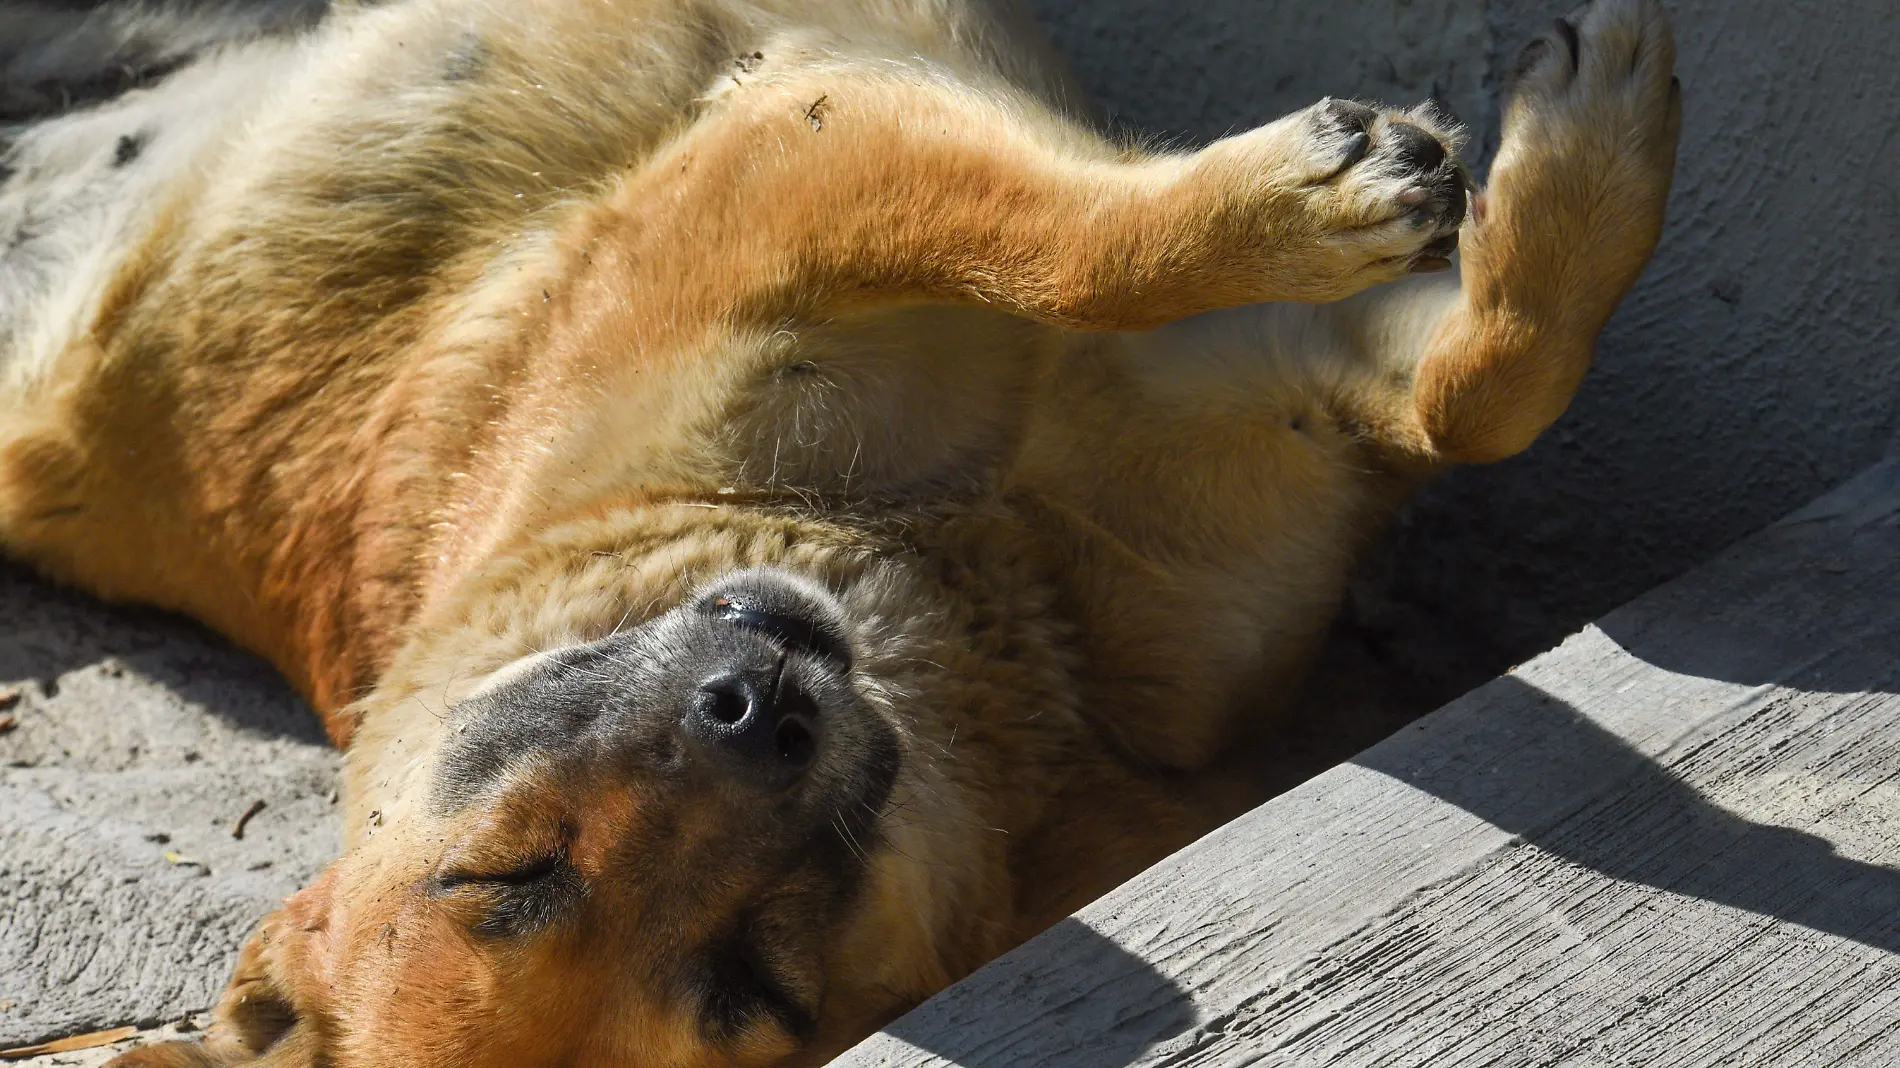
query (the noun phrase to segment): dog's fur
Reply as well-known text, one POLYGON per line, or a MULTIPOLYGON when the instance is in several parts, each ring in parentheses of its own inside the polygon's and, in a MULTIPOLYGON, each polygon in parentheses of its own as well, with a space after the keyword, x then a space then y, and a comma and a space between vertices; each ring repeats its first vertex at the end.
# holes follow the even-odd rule
POLYGON ((53 576, 103 595, 187 611, 274 661, 314 703, 346 756, 346 856, 264 922, 244 949, 209 1042, 136 1051, 124 1063, 463 1066, 815 1063, 1213 825, 1241 796, 1213 771, 1225 744, 1283 702, 1335 608, 1356 552, 1412 487, 1447 464, 1512 456, 1562 413, 1589 362, 1596 334, 1653 251, 1681 116, 1670 29, 1656 0, 1596 0, 1533 45, 1521 62, 1489 188, 1466 205, 1454 134, 1438 117, 1330 102, 1185 155, 1112 145, 1022 18, 978 0, 397 0, 333 15, 313 30, 204 51, 150 86, 31 127, 9 149, 0 219, 0 546, 53 576), (736 783, 681 742, 672 690, 716 656, 775 655, 779 677, 814 693, 821 740, 809 774, 780 794, 736 783), (803 644, 731 627, 711 607, 764 587, 814 627, 803 644), (1461 230, 1460 271, 1407 279, 1442 262, 1461 230))

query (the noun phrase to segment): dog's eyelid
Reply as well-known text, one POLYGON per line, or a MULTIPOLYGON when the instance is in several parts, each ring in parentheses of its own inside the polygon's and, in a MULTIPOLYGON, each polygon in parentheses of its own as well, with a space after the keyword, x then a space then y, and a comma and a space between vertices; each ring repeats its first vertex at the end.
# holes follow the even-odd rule
POLYGON ((445 890, 472 884, 526 886, 563 872, 579 873, 573 864, 571 852, 577 833, 570 817, 563 816, 553 827, 552 841, 540 836, 540 841, 517 841, 510 846, 499 844, 484 847, 478 835, 450 848, 437 864, 432 880, 436 887, 445 890))
POLYGON ((443 859, 432 879, 435 889, 445 892, 468 886, 527 887, 546 880, 553 876, 571 873, 578 874, 571 861, 565 840, 555 849, 523 856, 517 861, 494 858, 467 858, 459 856, 461 850, 453 851, 443 859))
POLYGON ((435 883, 444 890, 470 884, 491 884, 515 886, 529 885, 552 875, 568 864, 564 856, 550 855, 532 860, 518 867, 500 870, 465 869, 453 868, 437 873, 435 883))
POLYGON ((576 867, 563 855, 547 855, 513 868, 500 869, 485 867, 458 868, 448 865, 429 880, 428 893, 446 901, 458 901, 477 910, 466 917, 472 930, 486 940, 511 940, 540 933, 567 917, 588 895, 588 887, 576 867))

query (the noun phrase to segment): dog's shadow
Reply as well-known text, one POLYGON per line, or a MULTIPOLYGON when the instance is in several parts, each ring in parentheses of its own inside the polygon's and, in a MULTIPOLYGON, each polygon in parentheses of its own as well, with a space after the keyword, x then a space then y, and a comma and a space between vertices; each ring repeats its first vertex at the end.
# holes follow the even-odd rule
POLYGON ((901 1017, 883 1032, 964 1068, 1014 1068, 1025 1065, 1058 1064, 1112 1068, 1130 1065, 1154 1045, 1185 1031, 1197 1022, 1190 995, 1147 962, 1071 916, 1052 927, 1019 952, 1032 955, 1014 970, 1016 979, 1008 1002, 974 998, 960 1007, 956 988, 932 1002, 932 1011, 901 1017), (1035 978, 1056 969, 1062 973, 1057 983, 1039 984, 1035 978))
POLYGON ((1900 955, 1900 871, 1842 856, 1828 840, 1797 829, 1752 821, 1715 804, 1673 772, 1646 758, 1572 707, 1510 677, 1486 688, 1522 715, 1527 748, 1510 756, 1510 767, 1493 755, 1421 766, 1406 759, 1404 749, 1380 747, 1354 761, 1413 786, 1520 837, 1539 850, 1611 878, 1751 912, 1900 955), (1582 796, 1577 778, 1584 777, 1615 783, 1572 812, 1539 800, 1582 796), (1479 761, 1502 773, 1482 774, 1479 761))
POLYGON ((82 594, 47 584, 19 566, 0 559, 0 682, 31 682, 50 697, 56 696, 62 679, 72 673, 111 665, 111 670, 129 672, 164 687, 188 703, 245 732, 319 745, 327 744, 316 715, 268 664, 186 618, 144 608, 107 605, 82 594))

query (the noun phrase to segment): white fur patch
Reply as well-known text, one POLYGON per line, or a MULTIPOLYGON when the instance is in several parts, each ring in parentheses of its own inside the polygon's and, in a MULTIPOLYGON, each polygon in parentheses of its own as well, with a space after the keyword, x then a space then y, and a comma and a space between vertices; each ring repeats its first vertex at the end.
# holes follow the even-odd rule
POLYGON ((194 63, 151 88, 133 90, 107 103, 40 122, 16 137, 0 161, 9 175, 0 186, 0 398, 22 396, 45 372, 51 361, 88 328, 116 268, 149 228, 163 204, 163 191, 236 123, 282 70, 295 43, 264 40, 223 50, 194 63))

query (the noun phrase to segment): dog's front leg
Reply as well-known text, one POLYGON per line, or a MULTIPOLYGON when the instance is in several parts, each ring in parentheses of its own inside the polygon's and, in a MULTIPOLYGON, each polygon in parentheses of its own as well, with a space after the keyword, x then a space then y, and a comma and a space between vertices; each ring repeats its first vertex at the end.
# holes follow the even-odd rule
POLYGON ((1058 326, 1081 329, 1142 329, 1216 308, 1271 300, 1330 301, 1442 261, 1465 210, 1463 178, 1447 133, 1426 113, 1402 114, 1331 101, 1192 154, 1131 157, 1006 88, 957 85, 930 71, 843 66, 789 71, 723 97, 669 149, 623 180, 583 236, 592 254, 586 283, 612 293, 620 310, 604 328, 653 341, 683 329, 815 319, 881 301, 919 299, 988 305, 1058 326))

